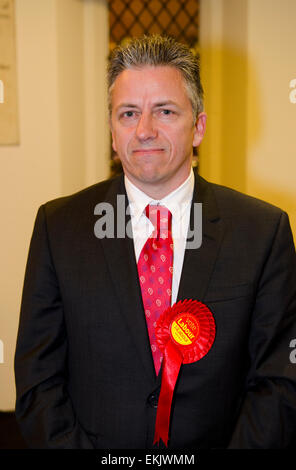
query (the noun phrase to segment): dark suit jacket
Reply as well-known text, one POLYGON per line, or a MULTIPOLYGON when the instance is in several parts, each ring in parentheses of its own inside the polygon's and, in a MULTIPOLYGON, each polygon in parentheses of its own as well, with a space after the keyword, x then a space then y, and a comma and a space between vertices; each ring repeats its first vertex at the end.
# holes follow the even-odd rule
MULTIPOLYGON (((32 448, 152 448, 161 376, 155 376, 138 279, 132 238, 96 238, 93 227, 98 218, 94 213, 95 206, 102 201, 111 203, 116 211, 116 195, 125 193, 123 178, 118 177, 93 186, 73 195, 52 201, 40 207, 32 237, 25 278, 15 362, 17 395, 16 414, 24 436, 32 448)), ((295 251, 287 215, 276 207, 221 186, 210 184, 197 175, 193 202, 203 202, 203 240, 200 249, 186 250, 178 299, 196 299, 206 303, 212 312, 216 323, 216 336, 213 346, 205 357, 195 363, 182 366, 176 386, 171 416, 169 448, 286 448, 295 440, 296 412, 296 365, 289 361, 291 339, 296 338, 295 320, 296 302, 295 251)))

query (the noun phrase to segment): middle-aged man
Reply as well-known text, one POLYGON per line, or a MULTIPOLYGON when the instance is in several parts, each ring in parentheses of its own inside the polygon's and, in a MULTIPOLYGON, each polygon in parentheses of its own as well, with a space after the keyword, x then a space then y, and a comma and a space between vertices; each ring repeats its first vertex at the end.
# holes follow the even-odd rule
POLYGON ((202 91, 197 60, 188 48, 166 38, 154 36, 134 40, 113 52, 109 67, 110 122, 114 149, 122 163, 124 175, 92 186, 76 194, 46 203, 39 208, 31 242, 25 278, 15 364, 17 395, 16 414, 24 436, 32 448, 152 448, 160 393, 165 365, 157 328, 165 310, 180 300, 199 301, 207 311, 206 320, 214 319, 214 337, 205 355, 181 365, 173 393, 168 448, 288 448, 295 438, 296 414, 296 365, 289 360, 291 340, 296 339, 295 252, 287 214, 278 208, 230 189, 207 182, 192 170, 192 149, 200 144, 205 131, 206 116, 202 107, 202 91), (110 230, 110 207, 114 209, 115 227, 110 230), (192 241, 202 229, 202 244, 192 241), (132 237, 122 233, 122 226, 131 228, 132 237), (198 203, 202 203, 202 220, 198 215, 198 203), (161 234, 162 222, 167 229, 165 235, 161 234))

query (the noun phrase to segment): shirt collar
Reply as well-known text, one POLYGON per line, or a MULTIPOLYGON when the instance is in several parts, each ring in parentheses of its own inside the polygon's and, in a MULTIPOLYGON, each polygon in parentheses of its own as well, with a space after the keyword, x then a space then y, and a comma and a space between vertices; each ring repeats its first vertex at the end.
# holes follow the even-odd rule
POLYGON ((160 204, 166 206, 174 216, 178 216, 181 218, 185 210, 192 199, 194 186, 194 175, 192 167, 188 178, 177 188, 161 200, 155 200, 146 194, 138 188, 130 181, 126 175, 124 177, 124 181, 130 207, 131 213, 134 219, 136 224, 142 215, 147 204, 160 204))

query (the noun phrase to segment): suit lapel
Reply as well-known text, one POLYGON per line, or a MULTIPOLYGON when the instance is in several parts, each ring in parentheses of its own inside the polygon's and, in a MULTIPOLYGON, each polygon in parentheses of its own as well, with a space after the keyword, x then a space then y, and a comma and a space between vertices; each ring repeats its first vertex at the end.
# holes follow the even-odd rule
MULTIPOLYGON (((198 175, 195 175, 195 183, 190 216, 190 227, 192 233, 194 228, 194 203, 202 203, 202 243, 200 247, 196 249, 188 248, 185 251, 184 259, 178 294, 177 301, 181 300, 190 299, 202 301, 204 299, 215 263, 221 244, 223 238, 224 230, 222 222, 220 218, 214 194, 209 183, 198 175)), ((160 388, 161 384, 162 367, 156 381, 156 385, 160 388)))
MULTIPOLYGON (((126 236, 122 238, 117 238, 117 218, 118 200, 117 196, 120 195, 126 210, 128 203, 127 196, 125 190, 123 176, 119 181, 115 180, 108 193, 106 198, 106 202, 110 203, 114 209, 115 219, 115 238, 105 238, 101 239, 102 244, 105 256, 118 298, 120 302, 122 315, 123 315, 130 333, 132 337, 145 371, 149 379, 154 382, 156 377, 150 345, 143 306, 141 292, 138 277, 137 266, 135 257, 133 239, 126 236)), ((130 216, 123 216, 124 230, 126 225, 130 220, 130 216)))
POLYGON ((198 175, 195 175, 195 185, 191 210, 190 223, 191 231, 194 227, 194 203, 202 203, 202 243, 200 248, 194 249, 186 248, 185 253, 182 274, 180 282, 177 300, 186 299, 194 299, 203 301, 221 244, 224 232, 223 224, 220 218, 216 200, 210 184, 198 175))

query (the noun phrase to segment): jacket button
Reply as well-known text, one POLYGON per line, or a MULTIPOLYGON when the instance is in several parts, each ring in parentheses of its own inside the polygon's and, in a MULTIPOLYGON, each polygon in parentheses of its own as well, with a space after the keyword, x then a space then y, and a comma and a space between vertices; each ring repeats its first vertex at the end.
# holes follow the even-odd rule
POLYGON ((157 408, 158 404, 158 396, 155 394, 151 394, 150 396, 149 394, 148 401, 147 399, 149 405, 154 408, 157 408))

